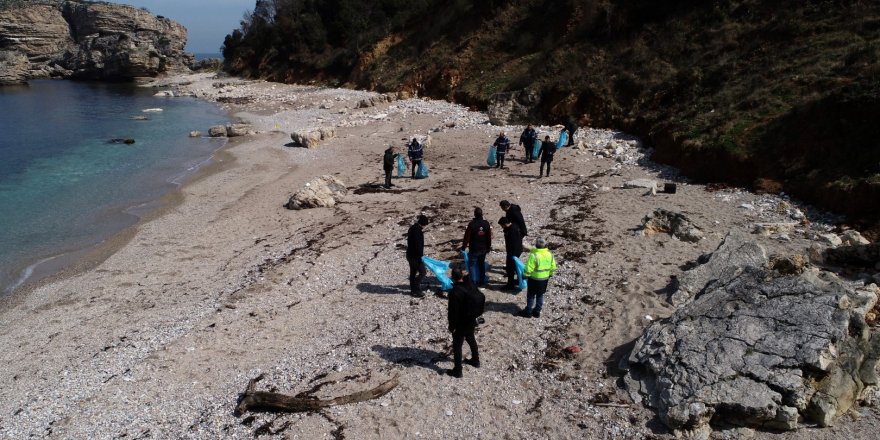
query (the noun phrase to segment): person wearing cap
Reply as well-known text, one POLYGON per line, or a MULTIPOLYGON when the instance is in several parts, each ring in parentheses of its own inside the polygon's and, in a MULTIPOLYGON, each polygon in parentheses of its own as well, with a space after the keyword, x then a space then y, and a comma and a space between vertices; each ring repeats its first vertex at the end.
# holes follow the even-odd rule
POLYGON ((392 175, 392 170, 393 170, 395 161, 399 155, 395 150, 394 146, 389 146, 385 151, 383 159, 383 166, 385 174, 385 183, 384 187, 389 189, 392 185, 391 183, 392 175))
POLYGON ((532 163, 534 159, 532 154, 535 141, 538 139, 538 135, 530 123, 525 130, 524 130, 519 139, 519 144, 524 145, 525 149, 525 155, 524 162, 532 163))
POLYGON ((423 230, 429 223, 429 219, 424 215, 417 216, 417 222, 410 227, 407 234, 407 247, 406 256, 410 270, 409 278, 411 295, 415 297, 423 297, 424 295, 421 289, 421 284, 425 276, 426 270, 422 258, 424 254, 424 235, 423 230))
POLYGON ((545 136, 545 140, 543 142, 539 154, 540 162, 539 178, 543 177, 545 163, 547 167, 547 172, 546 176, 549 177, 550 173, 551 164, 553 160, 553 157, 556 151, 556 144, 550 140, 550 136, 545 136))
POLYGON ((446 374, 458 378, 462 378, 462 362, 466 363, 476 368, 480 368, 480 357, 475 335, 476 322, 478 317, 483 314, 485 306, 485 296, 465 275, 461 267, 457 265, 451 270, 451 277, 453 281, 453 287, 449 295, 448 304, 448 327, 453 339, 454 369, 446 370, 446 374), (463 354, 462 350, 464 341, 468 343, 471 353, 471 358, 463 361, 463 354))
POLYGON ((490 223, 483 219, 483 213, 481 208, 478 207, 474 209, 474 218, 467 226, 462 243, 461 250, 469 249, 469 271, 472 281, 476 284, 484 286, 488 283, 485 267, 486 256, 492 249, 492 231, 490 223))
POLYGON ((505 212, 505 216, 518 226, 521 234, 524 237, 528 235, 526 225, 522 213, 522 211, 519 205, 513 204, 506 200, 501 200, 500 205, 501 209, 505 212))
POLYGON ((523 277, 527 278, 527 303, 525 308, 519 314, 519 316, 539 318, 543 307, 543 298, 548 286, 549 280, 555 272, 557 265, 555 259, 548 249, 544 238, 538 237, 535 243, 535 247, 530 251, 528 259, 523 272, 523 277))
POLYGON ((496 150, 496 168, 503 169, 504 167, 504 159, 508 151, 510 144, 509 140, 502 130, 497 138, 494 143, 496 150))
POLYGON ((506 254, 505 267, 507 278, 507 284, 502 288, 506 290, 514 290, 517 292, 520 290, 517 278, 517 272, 514 257, 519 257, 523 250, 522 239, 522 235, 517 224, 511 221, 510 217, 501 217, 498 223, 502 226, 504 234, 506 254))
POLYGON ((412 167, 412 179, 416 179, 416 173, 418 168, 421 164, 423 159, 423 149, 422 145, 414 137, 408 145, 408 155, 410 159, 412 167))

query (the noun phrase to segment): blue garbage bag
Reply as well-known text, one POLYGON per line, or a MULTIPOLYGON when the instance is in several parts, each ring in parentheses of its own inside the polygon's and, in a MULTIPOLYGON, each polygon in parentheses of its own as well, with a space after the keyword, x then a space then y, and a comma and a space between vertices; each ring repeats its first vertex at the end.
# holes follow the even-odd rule
POLYGON ((437 277, 441 284, 441 290, 447 291, 452 289, 452 280, 447 274, 450 267, 450 262, 437 260, 424 256, 423 255, 422 260, 427 269, 431 271, 437 277))
POLYGON ((398 177, 403 177, 406 171, 406 166, 405 161, 402 154, 401 154, 397 156, 397 173, 398 177))
POLYGON ((525 269, 525 264, 517 257, 513 257, 519 281, 519 289, 522 290, 527 288, 527 281, 523 278, 523 273, 525 269))
POLYGON ((541 145, 542 143, 540 140, 536 139, 533 146, 532 156, 533 158, 537 158, 540 152, 541 145))
POLYGON ((464 265, 466 268, 469 267, 469 255, 467 251, 465 250, 461 250, 460 253, 464 261, 464 265))
POLYGON ((557 143, 556 146, 557 149, 567 146, 568 142, 568 137, 569 135, 567 131, 563 129, 560 133, 560 135, 557 143))
POLYGON ((496 161, 497 151, 496 146, 492 145, 489 150, 489 153, 487 157, 487 165, 491 167, 496 166, 496 161))
POLYGON ((418 169, 417 167, 416 177, 419 178, 427 178, 429 175, 429 170, 424 160, 422 160, 419 164, 418 169))

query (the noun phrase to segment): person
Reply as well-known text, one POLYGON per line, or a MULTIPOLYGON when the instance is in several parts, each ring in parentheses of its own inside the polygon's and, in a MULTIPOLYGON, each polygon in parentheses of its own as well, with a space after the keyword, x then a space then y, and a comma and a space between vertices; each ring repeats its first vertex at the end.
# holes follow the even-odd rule
POLYGON ((424 235, 423 230, 430 222, 428 218, 424 215, 418 215, 416 223, 409 228, 407 236, 407 249, 406 256, 410 270, 409 280, 411 296, 422 298, 424 294, 421 289, 421 284, 425 276, 426 272, 425 266, 422 260, 424 253, 424 235))
POLYGON ((505 212, 505 216, 509 218, 512 222, 518 226, 523 237, 528 236, 526 225, 519 205, 513 204, 506 200, 501 200, 500 205, 501 209, 505 212))
POLYGON ((469 249, 469 273, 473 282, 484 287, 488 282, 485 266, 486 255, 492 250, 492 232, 491 225, 487 221, 483 219, 483 213, 481 208, 478 207, 474 209, 474 218, 467 226, 463 240, 461 250, 469 249))
POLYGON ((385 188, 390 188, 392 185, 391 181, 392 177, 392 171, 394 167, 395 161, 399 155, 395 152, 395 148, 393 146, 389 146, 385 151, 383 159, 383 166, 385 174, 385 188))
POLYGON ((565 128, 568 132, 568 141, 567 146, 574 146, 574 138, 575 132, 578 128, 577 125, 572 117, 568 117, 563 124, 565 128))
POLYGON ((556 151, 556 144, 550 140, 549 134, 542 143, 541 148, 539 153, 539 157, 541 161, 539 173, 539 178, 543 177, 545 163, 547 167, 546 177, 550 177, 550 172, 551 164, 553 160, 553 156, 556 151))
POLYGON ((503 289, 508 290, 514 290, 518 292, 520 290, 517 278, 517 272, 514 257, 520 257, 523 250, 522 239, 523 237, 518 225, 510 220, 507 216, 499 218, 499 223, 502 227, 504 232, 506 256, 505 263, 505 267, 507 278, 507 282, 503 289))
POLYGON ((535 244, 535 248, 530 251, 523 275, 527 280, 527 300, 526 307, 519 314, 518 316, 539 318, 543 307, 543 300, 549 283, 549 279, 556 271, 557 265, 554 257, 546 247, 546 241, 541 237, 537 237, 535 244))
POLYGON ((483 314, 485 306, 485 296, 465 275, 460 266, 454 266, 450 275, 453 281, 453 287, 449 295, 448 304, 448 327, 453 339, 454 368, 445 372, 449 375, 458 378, 462 378, 462 361, 463 355, 462 351, 464 340, 468 343, 471 353, 471 358, 463 362, 476 367, 480 367, 479 351, 475 337, 476 319, 483 314))
POLYGON ((533 154, 533 150, 534 144, 538 137, 537 133, 534 129, 530 123, 520 136, 519 143, 520 145, 524 145, 525 149, 525 159, 524 159, 527 163, 531 163, 534 161, 533 154))
POLYGON ((422 145, 414 137, 408 145, 408 155, 410 159, 412 167, 412 179, 415 179, 416 177, 417 168, 421 165, 423 157, 423 149, 422 145))
POLYGON ((502 130, 493 145, 496 147, 496 168, 504 169, 504 160, 510 145, 510 141, 502 130))

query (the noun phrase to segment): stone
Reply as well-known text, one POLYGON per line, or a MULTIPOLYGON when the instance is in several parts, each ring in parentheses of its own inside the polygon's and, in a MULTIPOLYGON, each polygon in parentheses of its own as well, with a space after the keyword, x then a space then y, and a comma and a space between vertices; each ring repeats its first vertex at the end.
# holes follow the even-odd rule
POLYGON ((253 134, 253 129, 251 124, 238 124, 232 124, 226 126, 226 137, 233 137, 244 136, 248 135, 253 134))
POLYGON ((623 187, 627 189, 637 188, 656 189, 657 185, 657 181, 650 179, 635 179, 624 182, 623 187))
POLYGON ((817 238, 819 242, 831 247, 837 247, 843 244, 843 242, 839 236, 833 233, 828 233, 824 234, 818 234, 817 238))
POLYGON ((788 256, 776 255, 772 255, 767 263, 767 267, 770 269, 783 274, 790 275, 803 273, 809 263, 808 257, 801 255, 794 255, 788 256))
POLYGON ((489 120, 491 124, 500 126, 521 123, 529 123, 536 119, 535 111, 541 100, 541 94, 535 90, 526 90, 498 93, 494 94, 489 98, 488 111, 489 120))
POLYGON ((799 225, 796 223, 757 223, 753 226, 752 233, 768 236, 775 234, 790 234, 799 225))
POLYGON ((348 190, 342 181, 330 175, 324 175, 309 182, 300 190, 290 197, 285 207, 292 210, 317 208, 318 207, 330 207, 335 206, 338 200, 347 194, 348 190))
POLYGON ((863 237, 858 231, 854 230, 847 230, 841 234, 840 237, 842 245, 846 246, 865 245, 870 244, 870 241, 863 237))
POLYGON ((199 131, 192 131, 189 133, 189 137, 194 138, 198 138, 202 136, 202 133, 199 131))
POLYGON ((221 125, 218 125, 210 127, 209 132, 208 130, 209 137, 226 137, 227 135, 227 130, 225 126, 221 125))
POLYGON ((408 91, 400 91, 397 94, 397 98, 400 100, 412 99, 412 94, 408 91))
POLYGON ((14 51, 0 50, 0 85, 13 85, 26 84, 30 74, 29 68, 30 64, 28 58, 24 54, 14 51))
POLYGON ((323 141, 327 140, 336 136, 335 128, 331 127, 322 127, 317 129, 293 132, 290 136, 294 144, 306 148, 315 148, 323 141))
POLYGON ((173 91, 160 91, 156 93, 153 95, 156 97, 174 97, 175 95, 173 91))
POLYGON ((727 280, 737 276, 743 268, 763 268, 767 266, 768 260, 765 249, 754 241, 748 240, 740 234, 731 232, 727 234, 714 252, 705 258, 705 262, 683 272, 676 277, 676 289, 670 297, 670 302, 676 306, 682 306, 696 297, 710 282, 727 280))
POLYGON ((680 240, 688 242, 696 242, 702 239, 704 236, 703 232, 690 221, 687 217, 680 213, 673 212, 662 209, 658 209, 643 219, 643 224, 639 231, 643 235, 653 235, 657 233, 664 233, 669 234, 680 240))
POLYGON ((871 243, 851 246, 842 246, 835 248, 826 248, 818 260, 828 264, 842 266, 851 266, 880 269, 880 243, 871 243))
POLYGON ((375 105, 370 99, 363 99, 358 102, 356 108, 360 109, 363 108, 367 108, 371 107, 375 105))
POLYGON ((799 274, 789 275, 754 266, 739 266, 737 262, 754 258, 753 250, 746 249, 747 256, 732 255, 724 262, 721 254, 712 256, 718 267, 728 264, 735 275, 714 280, 695 298, 667 319, 653 322, 637 341, 623 365, 628 371, 624 382, 634 399, 656 410, 660 420, 672 429, 680 432, 699 431, 710 426, 736 426, 758 429, 795 430, 801 421, 827 426, 856 405, 866 389, 877 384, 876 367, 880 352, 880 336, 872 334, 865 317, 877 304, 880 289, 873 285, 858 289, 829 272, 810 269, 799 274))

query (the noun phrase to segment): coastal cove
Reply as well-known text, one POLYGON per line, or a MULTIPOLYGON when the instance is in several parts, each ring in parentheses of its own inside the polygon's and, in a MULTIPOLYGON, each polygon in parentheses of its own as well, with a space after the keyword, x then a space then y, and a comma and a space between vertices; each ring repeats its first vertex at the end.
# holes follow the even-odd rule
POLYGON ((153 96, 154 91, 126 84, 42 80, 27 86, 0 88, 0 106, 5 112, 0 124, 4 137, 0 142, 0 153, 5 159, 0 165, 0 223, 5 226, 0 232, 0 292, 6 293, 62 269, 97 245, 137 222, 142 216, 161 205, 159 199, 185 182, 225 144, 224 139, 188 138, 188 132, 228 121, 228 115, 214 104, 190 98, 167 99, 153 96), (113 139, 134 139, 135 144, 127 145, 113 139), (163 109, 150 112, 144 109, 163 109))

